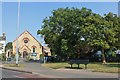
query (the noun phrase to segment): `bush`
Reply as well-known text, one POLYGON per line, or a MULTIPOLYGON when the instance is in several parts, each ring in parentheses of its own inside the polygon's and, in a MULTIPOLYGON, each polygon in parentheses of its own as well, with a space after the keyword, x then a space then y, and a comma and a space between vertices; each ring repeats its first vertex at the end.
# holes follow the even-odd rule
POLYGON ((28 62, 30 60, 30 56, 26 56, 26 61, 28 62))
POLYGON ((2 58, 2 61, 6 61, 6 54, 4 53, 1 54, 2 58))
POLYGON ((15 55, 13 53, 11 56, 12 60, 15 60, 15 55))
POLYGON ((0 60, 2 60, 2 54, 0 54, 0 60))
POLYGON ((40 54, 40 59, 43 60, 44 58, 44 54, 40 54))

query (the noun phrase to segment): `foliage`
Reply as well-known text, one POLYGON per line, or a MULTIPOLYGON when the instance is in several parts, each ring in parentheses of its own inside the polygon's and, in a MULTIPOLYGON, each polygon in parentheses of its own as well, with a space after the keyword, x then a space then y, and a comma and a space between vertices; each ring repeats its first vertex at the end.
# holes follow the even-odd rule
POLYGON ((3 44, 1 42, 0 44, 0 50, 4 49, 3 48, 3 44))
POLYGON ((26 56, 26 61, 29 61, 31 59, 30 56, 26 56))
POLYGON ((44 58, 44 54, 40 54, 40 59, 43 59, 44 58))
POLYGON ((12 43, 13 42, 8 42, 5 47, 5 51, 6 51, 13 48, 12 43))
POLYGON ((20 58, 22 54, 19 52, 19 54, 18 52, 19 56, 20 58))
POLYGON ((0 60, 5 61, 6 61, 6 55, 7 54, 3 53, 1 54, 0 55, 0 60))
POLYGON ((15 55, 13 54, 11 54, 11 58, 15 58, 15 55))
POLYGON ((73 55, 76 57, 74 58, 80 58, 81 56, 85 56, 90 53, 95 48, 100 47, 101 51, 102 49, 103 56, 103 60, 105 60, 105 51, 106 49, 119 48, 119 44, 116 43, 120 43, 119 34, 120 36, 120 31, 118 26, 119 24, 120 19, 116 14, 110 13, 104 15, 104 16, 94 13, 89 9, 84 8, 80 9, 76 8, 58 8, 57 10, 53 10, 52 15, 53 16, 46 17, 43 22, 42 30, 38 30, 37 33, 37 34, 41 34, 44 38, 45 41, 51 49, 51 51, 55 53, 59 56, 65 58, 69 57, 73 55))
MULTIPOLYGON (((87 69, 91 70, 93 72, 98 72, 111 73, 117 73, 120 71, 117 69, 120 69, 120 67, 118 63, 108 63, 105 65, 104 65, 101 63, 97 63, 99 62, 95 63, 90 63, 87 65, 87 69)), ((54 69, 66 68, 70 68, 71 70, 71 68, 70 64, 66 63, 48 63, 46 64, 42 64, 42 66, 47 67, 54 69)), ((75 70, 77 68, 77 70, 80 70, 76 67, 78 67, 78 65, 77 64, 73 64, 73 67, 75 67, 75 70)), ((85 68, 84 64, 81 64, 80 68, 84 69, 85 68)))
POLYGON ((0 60, 2 60, 2 54, 0 54, 0 60))

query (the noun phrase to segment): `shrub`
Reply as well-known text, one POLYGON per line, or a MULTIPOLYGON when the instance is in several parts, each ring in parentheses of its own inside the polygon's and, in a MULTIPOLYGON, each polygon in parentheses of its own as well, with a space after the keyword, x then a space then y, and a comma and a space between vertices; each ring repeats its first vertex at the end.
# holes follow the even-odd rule
POLYGON ((30 56, 26 56, 26 61, 29 61, 30 60, 30 56))
POLYGON ((2 55, 2 61, 6 61, 6 54, 4 53, 0 54, 2 55))

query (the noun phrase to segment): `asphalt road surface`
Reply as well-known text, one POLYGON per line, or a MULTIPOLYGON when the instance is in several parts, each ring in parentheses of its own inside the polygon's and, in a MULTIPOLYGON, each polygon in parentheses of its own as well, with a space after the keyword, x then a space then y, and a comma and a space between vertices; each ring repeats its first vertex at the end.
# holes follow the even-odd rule
POLYGON ((43 78, 38 75, 35 75, 27 73, 14 71, 2 69, 2 78, 43 78))
MULTIPOLYGON (((44 79, 45 77, 35 74, 37 75, 34 74, 31 74, 27 73, 14 71, 3 69, 2 70, 2 78, 8 78, 10 78, 6 80, 18 80, 16 79, 10 79, 13 78, 17 78, 21 79, 26 78, 27 79, 28 77, 30 80, 32 80, 34 79, 30 79, 31 78, 37 78, 35 80, 48 80, 47 78, 45 79, 44 79)), ((87 79, 82 78, 84 79, 80 79, 78 78, 76 79, 72 78, 74 79, 70 78, 65 78, 59 79, 54 78, 50 79, 49 80, 95 80, 97 79, 92 79, 86 78, 87 79)), ((105 79, 100 79, 98 78, 97 80, 108 80, 107 78, 105 79)), ((113 79, 115 78, 111 79, 108 79, 111 80, 119 80, 117 79, 113 79)), ((0 69, 1 69, 1 68, 0 67, 0 69)), ((5 79, 3 79, 3 80, 4 80, 5 79)))

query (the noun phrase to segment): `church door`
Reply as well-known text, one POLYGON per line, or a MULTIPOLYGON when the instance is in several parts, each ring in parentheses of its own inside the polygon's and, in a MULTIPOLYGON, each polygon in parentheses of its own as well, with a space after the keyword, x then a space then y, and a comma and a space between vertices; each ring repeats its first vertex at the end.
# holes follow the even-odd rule
POLYGON ((23 58, 26 58, 28 56, 28 52, 26 51, 24 51, 23 54, 23 58))

